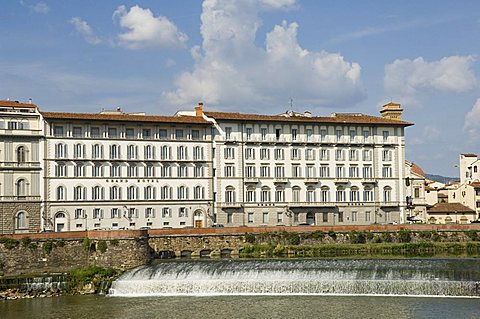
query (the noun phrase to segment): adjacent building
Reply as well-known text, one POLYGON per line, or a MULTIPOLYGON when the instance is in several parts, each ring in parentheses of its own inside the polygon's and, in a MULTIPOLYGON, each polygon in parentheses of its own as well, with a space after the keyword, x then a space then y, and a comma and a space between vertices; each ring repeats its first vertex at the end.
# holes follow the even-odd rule
MULTIPOLYGON (((321 225, 363 225, 377 223, 401 223, 411 216, 420 216, 424 213, 419 204, 413 213, 405 200, 417 194, 415 176, 410 179, 412 187, 405 187, 407 170, 415 172, 412 166, 405 165, 405 146, 404 129, 412 124, 401 120, 402 109, 399 104, 391 103, 384 106, 379 117, 355 113, 335 113, 330 116, 314 116, 309 112, 299 113, 291 111, 276 115, 266 115, 220 112, 205 112, 201 103, 192 111, 177 112, 174 116, 154 116, 141 113, 124 113, 120 109, 93 113, 42 112, 34 105, 0 100, 4 126, 0 154, 1 159, 2 225, 8 232, 47 230, 56 231, 95 229, 207 227, 217 224, 226 226, 321 225), (8 124, 15 121, 29 124, 8 124)), ((424 197, 421 187, 418 200, 424 197)))

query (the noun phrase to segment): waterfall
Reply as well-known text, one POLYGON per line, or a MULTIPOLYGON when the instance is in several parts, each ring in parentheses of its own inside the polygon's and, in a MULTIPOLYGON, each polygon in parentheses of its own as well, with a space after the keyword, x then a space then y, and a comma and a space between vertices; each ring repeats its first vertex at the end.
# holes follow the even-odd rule
POLYGON ((127 272, 114 282, 109 292, 110 296, 124 296, 128 297, 141 296, 212 295, 354 295, 395 295, 418 296, 461 296, 480 297, 480 261, 472 259, 460 260, 439 259, 435 260, 420 259, 416 260, 238 260, 178 261, 164 262, 154 265, 139 267, 127 272))
POLYGON ((51 275, 46 275, 32 276, 20 277, 4 278, 0 279, 0 289, 19 289, 20 291, 37 292, 41 292, 49 290, 52 291, 66 291, 67 289, 66 276, 62 274, 53 274, 51 275))

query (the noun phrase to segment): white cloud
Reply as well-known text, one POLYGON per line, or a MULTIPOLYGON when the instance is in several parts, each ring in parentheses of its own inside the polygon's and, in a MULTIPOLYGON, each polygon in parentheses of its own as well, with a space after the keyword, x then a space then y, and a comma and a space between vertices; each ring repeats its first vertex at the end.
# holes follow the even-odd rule
POLYGON ((113 19, 117 18, 121 27, 129 29, 129 31, 118 35, 119 44, 130 49, 136 49, 148 47, 184 47, 188 39, 187 35, 179 31, 176 25, 170 21, 165 17, 161 16, 155 17, 151 10, 142 8, 136 5, 127 10, 125 6, 121 5, 113 13, 113 19))
POLYGON ((295 1, 251 0, 245 1, 223 0, 205 0, 203 5, 201 32, 203 38, 202 47, 192 47, 191 54, 195 61, 193 70, 180 74, 175 81, 176 90, 163 93, 167 100, 174 105, 192 104, 201 99, 209 105, 216 105, 224 108, 235 108, 242 106, 244 111, 250 111, 256 108, 267 106, 284 111, 288 100, 293 97, 297 104, 308 104, 309 108, 328 106, 349 106, 364 98, 364 94, 360 81, 360 65, 348 62, 339 53, 313 52, 301 47, 297 39, 298 24, 294 22, 289 24, 285 22, 274 27, 266 36, 265 47, 255 46, 256 31, 261 24, 258 14, 260 9, 288 9, 295 5, 295 1))
POLYGON ((478 137, 480 133, 480 97, 473 106, 471 110, 467 114, 465 118, 464 126, 464 130, 468 132, 470 136, 476 139, 478 139, 478 137))
POLYGON ((50 10, 50 9, 47 4, 46 4, 43 2, 39 2, 34 5, 30 5, 24 2, 25 1, 20 1, 20 4, 25 7, 29 8, 32 12, 44 14, 47 14, 50 10))
POLYGON ((69 22, 74 26, 77 32, 81 34, 88 43, 93 44, 98 44, 102 42, 100 38, 97 37, 94 33, 92 29, 88 24, 87 22, 78 17, 73 17, 69 22))
POLYGON ((433 126, 428 125, 423 128, 423 130, 420 136, 417 136, 412 139, 411 144, 416 145, 420 145, 435 141, 439 138, 441 133, 439 129, 433 126))
POLYGON ((471 67, 474 61, 473 56, 449 56, 437 61, 429 62, 420 57, 413 60, 408 59, 396 60, 391 64, 385 66, 385 71, 384 84, 386 93, 394 96, 391 97, 405 101, 416 102, 416 95, 424 91, 432 90, 444 92, 462 92, 470 90, 476 87, 477 81, 474 73, 471 67))

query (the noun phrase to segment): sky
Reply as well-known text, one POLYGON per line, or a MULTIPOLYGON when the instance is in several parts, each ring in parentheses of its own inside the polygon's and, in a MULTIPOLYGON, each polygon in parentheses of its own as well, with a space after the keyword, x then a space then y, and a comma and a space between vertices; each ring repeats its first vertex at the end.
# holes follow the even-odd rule
POLYGON ((377 116, 382 105, 391 101, 400 103, 405 110, 402 118, 416 124, 406 129, 406 156, 429 173, 458 177, 458 158, 460 153, 480 153, 480 60, 480 1, 409 1, 370 0, 358 1, 336 0, 163 0, 153 1, 73 0, 69 1, 1 0, 0 9, 0 99, 27 101, 30 97, 43 111, 95 112, 120 106, 125 113, 143 111, 149 114, 173 115, 177 110, 191 110, 200 101, 204 101, 206 110, 214 110, 269 114, 275 114, 291 110, 302 112, 309 109, 314 115, 325 116, 333 112, 358 112, 377 116))

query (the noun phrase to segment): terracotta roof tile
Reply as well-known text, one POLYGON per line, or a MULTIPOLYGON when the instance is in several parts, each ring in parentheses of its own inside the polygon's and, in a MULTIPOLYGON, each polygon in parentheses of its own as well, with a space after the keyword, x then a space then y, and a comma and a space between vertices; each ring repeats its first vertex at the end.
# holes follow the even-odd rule
POLYGON ((471 153, 467 153, 465 154, 460 154, 463 155, 465 157, 476 157, 479 155, 471 153))
POLYGON ((19 107, 26 108, 24 107, 31 108, 37 108, 37 105, 29 103, 22 103, 18 101, 4 100, 0 100, 0 107, 19 107))
POLYGON ((41 112, 44 118, 50 120, 81 120, 104 121, 138 122, 172 123, 199 124, 204 124, 211 125, 211 123, 200 117, 188 116, 168 116, 146 115, 137 115, 121 113, 117 114, 85 113, 77 113, 55 112, 41 112))
POLYGON ((475 188, 480 188, 480 182, 473 182, 468 185, 475 188))
POLYGON ((280 115, 272 115, 250 114, 227 112, 204 112, 205 115, 220 120, 247 121, 264 121, 287 122, 316 123, 328 123, 357 124, 380 125, 388 125, 409 126, 413 125, 413 123, 402 121, 387 119, 386 118, 360 114, 344 113, 346 114, 337 113, 329 117, 319 117, 291 116, 291 117, 280 115))
POLYGON ((420 176, 425 177, 425 173, 424 172, 417 164, 413 163, 412 162, 411 172, 412 172, 420 176))
POLYGON ((463 205, 459 203, 438 203, 432 207, 428 209, 428 213, 456 213, 454 212, 463 213, 475 213, 475 211, 466 206, 463 205))

